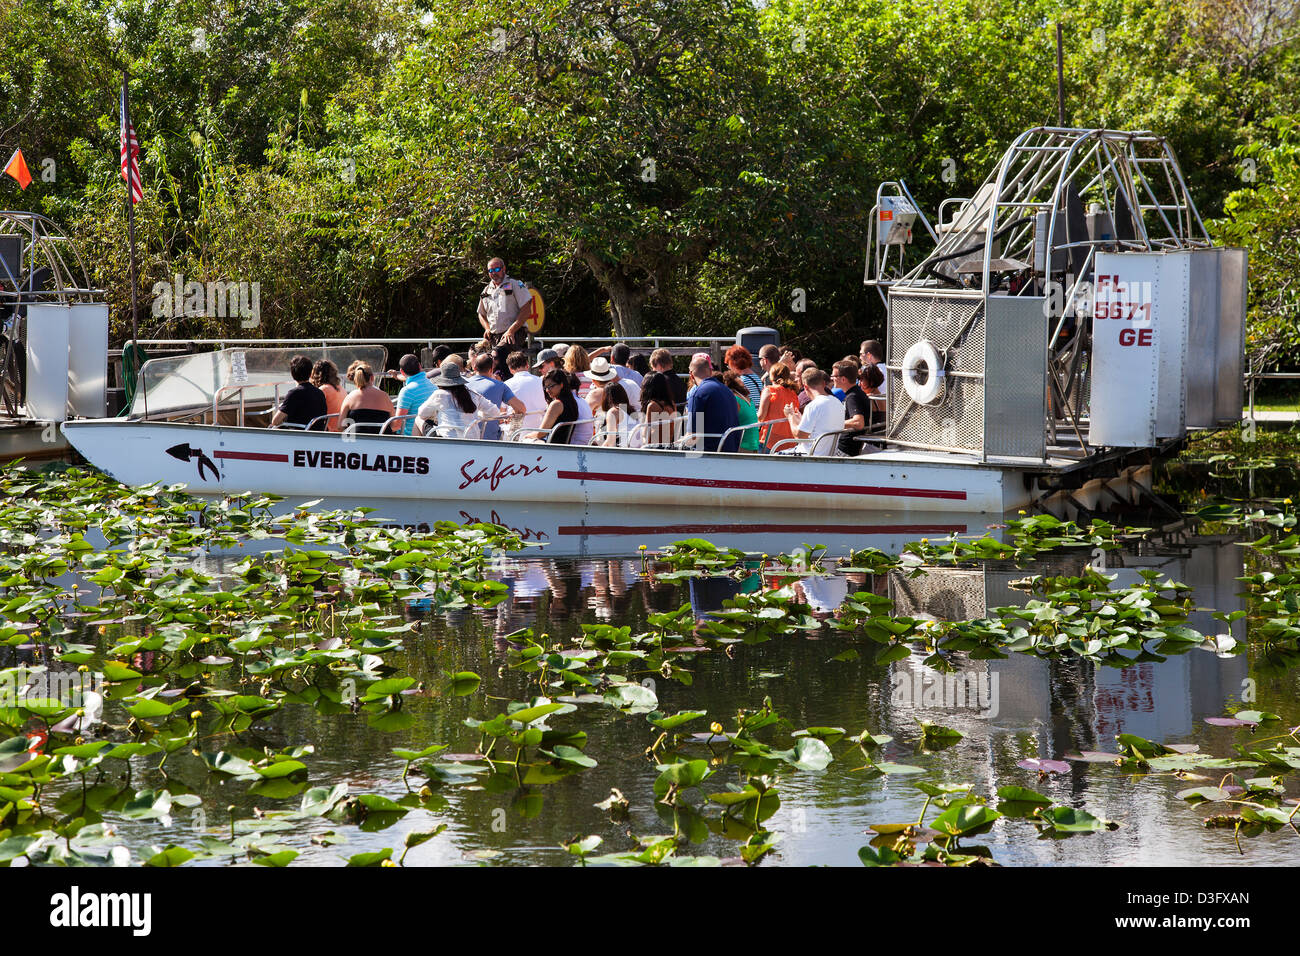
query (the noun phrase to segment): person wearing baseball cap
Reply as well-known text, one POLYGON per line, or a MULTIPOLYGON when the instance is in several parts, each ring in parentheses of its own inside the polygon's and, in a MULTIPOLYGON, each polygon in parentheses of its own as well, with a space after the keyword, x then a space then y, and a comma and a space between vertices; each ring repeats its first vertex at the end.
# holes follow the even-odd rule
POLYGON ((545 348, 538 353, 536 362, 533 364, 533 368, 537 370, 536 374, 539 376, 543 375, 552 368, 558 367, 562 357, 556 349, 552 348, 545 348))

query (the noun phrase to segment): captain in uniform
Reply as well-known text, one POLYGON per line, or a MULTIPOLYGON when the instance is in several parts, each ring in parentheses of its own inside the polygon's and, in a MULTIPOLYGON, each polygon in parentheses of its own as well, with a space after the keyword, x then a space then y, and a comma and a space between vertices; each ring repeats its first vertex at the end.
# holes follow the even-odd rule
POLYGON ((504 376, 508 374, 507 357, 511 352, 525 349, 527 339, 525 325, 534 312, 531 292, 518 281, 506 275, 504 260, 494 257, 487 265, 489 281, 481 293, 477 311, 478 318, 488 340, 493 346, 495 369, 504 376))

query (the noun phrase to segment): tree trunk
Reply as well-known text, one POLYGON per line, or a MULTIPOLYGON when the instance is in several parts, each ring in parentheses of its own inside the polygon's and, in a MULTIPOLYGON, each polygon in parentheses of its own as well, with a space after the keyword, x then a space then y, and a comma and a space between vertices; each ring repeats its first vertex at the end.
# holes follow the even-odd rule
POLYGON ((644 295, 629 288, 627 282, 617 281, 605 286, 612 308, 616 336, 620 338, 641 336, 643 332, 642 311, 641 307, 644 295))
POLYGON ((608 296, 613 316, 615 336, 622 338, 643 335, 642 305, 646 297, 646 291, 629 278, 622 263, 612 265, 606 262, 595 252, 580 244, 577 252, 608 296))

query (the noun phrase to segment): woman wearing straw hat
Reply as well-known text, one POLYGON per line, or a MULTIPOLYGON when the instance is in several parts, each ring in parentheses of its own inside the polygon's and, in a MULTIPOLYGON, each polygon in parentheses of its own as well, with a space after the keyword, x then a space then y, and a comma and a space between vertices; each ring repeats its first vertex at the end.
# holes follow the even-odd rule
POLYGON ((621 369, 602 356, 592 360, 586 374, 591 383, 591 390, 584 396, 594 416, 598 417, 604 403, 604 394, 608 386, 616 382, 624 388, 629 406, 634 409, 639 408, 641 400, 641 387, 634 382, 624 377, 621 369))
POLYGON ((614 446, 626 440, 630 426, 629 408, 639 405, 639 389, 634 403, 618 369, 602 356, 592 360, 588 375, 593 384, 586 398, 596 425, 597 443, 614 446))
POLYGON ((499 408, 481 395, 469 389, 458 365, 447 358, 440 367, 437 375, 430 378, 437 389, 418 409, 416 424, 417 433, 426 434, 426 426, 430 424, 437 426, 433 433, 438 437, 481 438, 481 421, 506 416, 510 412, 499 408))

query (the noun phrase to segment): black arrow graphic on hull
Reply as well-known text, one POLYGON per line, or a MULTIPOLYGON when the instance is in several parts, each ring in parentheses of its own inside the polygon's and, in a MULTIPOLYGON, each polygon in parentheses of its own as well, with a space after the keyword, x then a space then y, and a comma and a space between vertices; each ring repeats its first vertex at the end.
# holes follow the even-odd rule
POLYGON ((199 477, 204 481, 208 480, 204 473, 205 466, 212 470, 214 480, 219 478, 217 466, 201 449, 191 449, 187 442, 167 448, 166 452, 173 457, 181 461, 188 461, 197 459, 199 477))

